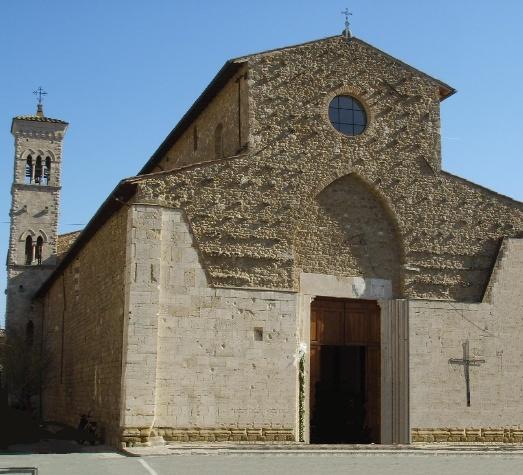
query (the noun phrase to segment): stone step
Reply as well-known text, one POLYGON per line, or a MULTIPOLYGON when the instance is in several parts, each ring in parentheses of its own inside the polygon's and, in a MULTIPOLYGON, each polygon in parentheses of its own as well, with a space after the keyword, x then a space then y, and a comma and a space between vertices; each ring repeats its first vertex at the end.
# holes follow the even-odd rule
POLYGON ((168 445, 153 447, 148 446, 125 448, 124 452, 137 456, 156 455, 219 455, 258 454, 332 454, 375 455, 396 454, 408 455, 419 454, 466 455, 504 455, 509 454, 523 457, 523 444, 495 443, 416 443, 409 445, 383 445, 379 444, 363 445, 331 445, 295 443, 276 444, 224 443, 169 443, 168 445))

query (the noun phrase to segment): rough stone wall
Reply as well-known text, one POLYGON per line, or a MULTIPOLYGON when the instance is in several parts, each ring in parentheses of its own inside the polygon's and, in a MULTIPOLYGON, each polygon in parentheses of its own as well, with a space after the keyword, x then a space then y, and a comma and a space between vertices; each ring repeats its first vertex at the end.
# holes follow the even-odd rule
POLYGON ((41 235, 44 239, 42 264, 54 266, 57 242, 57 231, 59 207, 59 188, 34 185, 15 185, 12 190, 13 201, 12 206, 13 219, 11 232, 12 234, 9 252, 9 264, 25 266, 25 239, 29 233, 34 241, 41 235))
POLYGON ((160 435, 169 440, 294 440, 296 420, 296 395, 297 379, 293 356, 297 348, 296 297, 293 293, 236 289, 214 289, 209 287, 190 229, 181 211, 153 206, 134 205, 129 228, 129 268, 133 270, 130 277, 127 309, 128 319, 126 332, 127 346, 124 379, 125 395, 123 442, 130 444, 146 442, 151 435, 160 435))
POLYGON ((106 439, 111 443, 117 443, 119 434, 122 354, 123 348, 124 290, 127 214, 125 206, 114 215, 91 239, 51 287, 44 298, 43 338, 44 354, 49 360, 49 368, 43 388, 43 415, 45 419, 61 421, 74 426, 78 424, 80 414, 90 411, 93 419, 106 430, 106 439))
POLYGON ((364 183, 350 174, 334 182, 321 192, 306 211, 309 218, 301 223, 304 227, 299 229, 295 238, 296 266, 305 272, 342 276, 355 276, 385 279, 391 282, 394 296, 400 295, 400 274, 402 259, 402 251, 394 225, 377 198, 364 183))
POLYGON ((223 157, 236 155, 247 146, 249 121, 248 112, 249 108, 248 101, 248 82, 246 78, 247 69, 244 65, 225 85, 212 101, 199 115, 190 128, 186 130, 156 167, 154 171, 167 170, 194 163, 202 162, 216 159, 215 131, 218 124, 222 124, 223 157), (197 147, 194 146, 195 128, 197 136, 197 147))
MULTIPOLYGON (((366 183, 389 211, 391 221, 396 224, 398 248, 403 249, 402 287, 404 297, 474 302, 482 299, 501 236, 518 236, 523 231, 523 205, 440 170, 439 141, 439 84, 356 39, 347 44, 342 37, 335 37, 301 46, 249 57, 250 152, 243 157, 141 178, 138 199, 182 208, 186 211, 213 285, 279 288, 298 288, 299 276, 295 259, 296 248, 309 237, 297 231, 310 229, 317 236, 316 223, 311 217, 317 195, 337 179, 353 173, 366 183), (358 137, 345 137, 334 130, 327 118, 328 103, 338 93, 349 93, 359 98, 367 109, 369 124, 367 130, 358 137)), ((326 253, 325 259, 339 251, 334 240, 321 247, 332 246, 326 253)), ((339 267, 330 271, 343 276, 347 272, 340 261, 339 267)), ((381 230, 370 223, 369 236, 381 230)))
POLYGON ((523 286, 521 277, 523 266, 523 239, 509 239, 504 242, 497 264, 496 281, 492 283, 490 302, 475 304, 417 301, 410 301, 410 418, 414 441, 449 440, 522 442, 523 438, 523 350, 521 344, 523 336, 523 286), (465 379, 463 366, 449 363, 450 358, 463 358, 462 343, 469 341, 470 357, 485 360, 480 365, 470 367, 471 406, 467 408, 465 379))

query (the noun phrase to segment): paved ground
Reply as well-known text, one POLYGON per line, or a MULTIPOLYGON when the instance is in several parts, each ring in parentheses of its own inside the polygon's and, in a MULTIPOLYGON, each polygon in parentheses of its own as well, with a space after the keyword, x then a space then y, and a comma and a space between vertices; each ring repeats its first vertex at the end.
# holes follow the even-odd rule
POLYGON ((215 444, 211 447, 196 443, 154 447, 134 448, 121 453, 108 447, 80 445, 74 441, 76 432, 72 429, 58 425, 41 425, 25 414, 18 411, 4 409, 0 414, 0 433, 5 435, 0 441, 0 469, 14 467, 37 467, 39 475, 106 475, 135 475, 208 474, 247 475, 251 474, 286 475, 328 474, 431 475, 459 475, 463 474, 484 475, 523 475, 523 445, 468 444, 399 446, 318 446, 299 444, 264 445, 246 444, 215 444))
POLYGON ((85 447, 81 453, 58 454, 0 454, 0 468, 37 466, 39 475, 71 474, 80 475, 94 474, 98 475, 109 474, 114 475, 221 474, 234 475, 263 474, 278 475, 334 474, 433 475, 459 475, 463 474, 484 475, 513 475, 523 474, 523 447, 518 450, 478 450, 451 450, 415 449, 389 450, 313 449, 287 450, 275 449, 267 451, 239 449, 175 449, 171 455, 153 455, 131 456, 101 447, 85 447))

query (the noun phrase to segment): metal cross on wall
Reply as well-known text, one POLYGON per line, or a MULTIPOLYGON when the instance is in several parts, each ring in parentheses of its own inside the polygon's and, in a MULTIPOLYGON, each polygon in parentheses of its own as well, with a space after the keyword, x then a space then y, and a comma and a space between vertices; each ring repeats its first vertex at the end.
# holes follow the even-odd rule
POLYGON ((483 363, 485 363, 485 359, 477 359, 469 357, 469 341, 467 340, 462 344, 463 350, 463 359, 453 358, 449 359, 449 364, 456 364, 464 366, 464 373, 466 385, 466 393, 467 405, 469 408, 471 404, 470 389, 470 366, 478 366, 483 363))

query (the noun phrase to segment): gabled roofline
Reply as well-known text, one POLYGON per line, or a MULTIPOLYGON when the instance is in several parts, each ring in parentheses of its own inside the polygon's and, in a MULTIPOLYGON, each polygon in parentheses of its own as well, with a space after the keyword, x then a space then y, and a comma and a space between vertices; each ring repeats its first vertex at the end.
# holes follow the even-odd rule
POLYGON ((157 164, 180 137, 189 127, 215 96, 243 65, 245 61, 231 59, 226 62, 209 84, 192 105, 157 149, 138 173, 138 175, 150 173, 157 164))
MULTIPOLYGON (((100 227, 133 196, 136 191, 138 182, 148 176, 156 165, 223 87, 251 57, 269 54, 304 46, 321 41, 337 38, 343 35, 335 35, 302 43, 264 51, 228 60, 153 154, 135 177, 131 177, 120 181, 85 227, 69 249, 62 260, 52 273, 35 294, 35 299, 43 296, 53 283, 100 227)), ((457 92, 454 88, 369 44, 358 38, 353 37, 350 41, 356 41, 374 50, 406 68, 428 79, 440 87, 440 96, 442 100, 457 92)), ((33 116, 17 116, 13 120, 24 120, 60 123, 68 126, 67 122, 56 119, 44 118, 33 116)), ((521 205, 519 202, 457 176, 441 171, 448 175, 483 189, 521 205)), ((214 161, 188 165, 183 169, 215 163, 214 161)), ((177 170, 169 170, 170 174, 177 170)))
MULTIPOLYGON (((355 41, 383 55, 391 60, 400 64, 407 69, 420 75, 437 84, 440 88, 440 98, 443 100, 457 92, 454 88, 440 80, 431 76, 416 68, 372 45, 356 37, 352 37, 349 41, 355 41)), ((247 55, 233 59, 233 61, 246 61, 252 57, 265 55, 300 47, 319 42, 336 38, 341 38, 345 36, 341 35, 335 35, 301 43, 259 52, 247 55)))
MULTIPOLYGON (((252 57, 270 54, 323 41, 342 37, 342 35, 334 35, 297 44, 254 53, 231 59, 226 62, 204 90, 156 150, 138 173, 139 175, 151 173, 153 169, 169 150, 189 127, 215 96, 240 68, 244 64, 252 57)), ((415 68, 356 37, 352 37, 350 41, 355 41, 375 51, 400 64, 405 68, 410 70, 422 76, 435 83, 439 88, 440 96, 440 100, 444 100, 454 94, 456 90, 447 84, 415 68)))
POLYGON ((282 47, 265 50, 242 56, 231 59, 231 61, 248 61, 252 57, 266 55, 290 49, 297 48, 319 42, 329 40, 340 37, 342 35, 330 35, 330 36, 319 38, 317 39, 295 44, 282 47))

